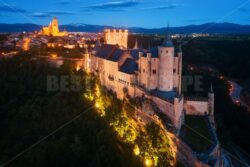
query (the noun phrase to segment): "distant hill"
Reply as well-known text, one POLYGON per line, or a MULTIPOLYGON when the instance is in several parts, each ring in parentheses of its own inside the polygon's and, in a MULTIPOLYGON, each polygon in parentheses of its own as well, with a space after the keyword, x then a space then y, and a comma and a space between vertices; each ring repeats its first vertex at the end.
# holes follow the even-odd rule
POLYGON ((0 23, 0 32, 21 32, 25 31, 30 32, 41 29, 42 26, 40 25, 32 24, 26 23, 28 24, 10 24, 0 23))
MULTIPOLYGON (((192 25, 177 27, 171 27, 170 29, 171 33, 188 33, 186 34, 195 33, 209 33, 216 34, 214 33, 225 34, 246 34, 250 33, 250 25, 244 25, 229 23, 205 23, 207 24, 197 25, 192 25)), ((31 32, 37 30, 37 31, 41 29, 42 25, 30 24, 4 24, 0 23, 0 32, 24 32, 22 31, 31 32)), ((68 25, 64 25, 60 26, 61 29, 65 29, 71 32, 99 32, 103 31, 103 29, 107 27, 112 27, 110 26, 95 25, 83 24, 66 24, 68 25)), ((138 27, 132 27, 128 28, 130 32, 136 33, 157 34, 161 34, 165 33, 167 28, 156 28, 150 29, 138 27)))

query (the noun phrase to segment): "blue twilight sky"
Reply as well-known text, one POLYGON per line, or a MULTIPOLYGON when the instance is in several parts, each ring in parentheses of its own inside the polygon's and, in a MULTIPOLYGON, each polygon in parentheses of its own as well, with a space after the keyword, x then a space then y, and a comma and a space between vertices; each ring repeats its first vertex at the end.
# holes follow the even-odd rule
POLYGON ((58 16, 60 24, 79 23, 105 25, 132 27, 136 26, 149 28, 164 27, 168 24, 172 26, 180 26, 192 24, 200 24, 208 22, 228 22, 244 24, 250 24, 250 0, 0 0, 0 23, 27 23, 48 24, 53 17, 58 16))

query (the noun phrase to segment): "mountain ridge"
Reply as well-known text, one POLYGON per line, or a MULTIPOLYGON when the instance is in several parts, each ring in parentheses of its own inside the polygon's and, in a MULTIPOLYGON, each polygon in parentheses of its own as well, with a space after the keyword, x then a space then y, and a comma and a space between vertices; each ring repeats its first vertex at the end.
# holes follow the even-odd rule
MULTIPOLYGON (((232 23, 214 23, 210 22, 212 23, 206 23, 198 25, 189 25, 177 27, 170 27, 171 34, 172 33, 190 34, 193 33, 201 33, 222 34, 249 34, 250 32, 250 25, 243 25, 232 23)), ((114 26, 100 25, 95 25, 80 23, 74 23, 72 24, 60 25, 60 29, 65 29, 71 32, 102 32, 104 28, 114 28, 114 26)), ((24 32, 22 31, 28 32, 39 31, 43 26, 41 25, 29 23, 20 23, 14 24, 0 23, 0 32, 24 32)), ((157 28, 153 28, 133 27, 125 27, 128 28, 130 32, 135 33, 156 34, 162 34, 166 32, 167 28, 168 27, 157 28)), ((122 28, 126 28, 124 27, 119 27, 122 28)))

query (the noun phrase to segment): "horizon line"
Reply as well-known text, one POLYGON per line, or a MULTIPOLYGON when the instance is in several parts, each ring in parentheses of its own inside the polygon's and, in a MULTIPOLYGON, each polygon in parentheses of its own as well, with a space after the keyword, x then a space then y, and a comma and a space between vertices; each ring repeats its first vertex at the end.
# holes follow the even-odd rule
MULTIPOLYGON (((68 24, 63 24, 59 25, 59 27, 61 26, 65 26, 77 24, 82 25, 99 26, 103 26, 105 27, 106 25, 108 29, 108 27, 119 28, 135 28, 152 29, 161 29, 165 28, 169 27, 166 25, 165 27, 151 27, 135 26, 120 26, 108 25, 96 24, 80 23, 66 23, 68 24)), ((169 26, 170 29, 171 28, 175 28, 191 26, 199 26, 207 24, 231 24, 243 26, 250 26, 250 24, 245 24, 230 22, 203 22, 205 23, 195 24, 189 24, 177 26, 169 26)), ((28 22, 26 23, 1 23, 0 21, 0 24, 12 25, 21 24, 28 24, 40 26, 42 27, 43 26, 49 25, 47 24, 29 23, 28 22)))

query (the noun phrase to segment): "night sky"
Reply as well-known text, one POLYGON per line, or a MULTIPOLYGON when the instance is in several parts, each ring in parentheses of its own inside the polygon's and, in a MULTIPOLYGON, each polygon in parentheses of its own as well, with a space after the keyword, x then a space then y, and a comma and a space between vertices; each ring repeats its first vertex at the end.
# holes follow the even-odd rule
POLYGON ((80 23, 130 27, 140 27, 151 28, 164 27, 169 24, 172 26, 180 26, 194 24, 200 24, 210 22, 229 22, 243 24, 250 24, 250 0, 0 0, 0 23, 25 23, 48 24, 53 17, 58 16, 60 24, 80 23))

